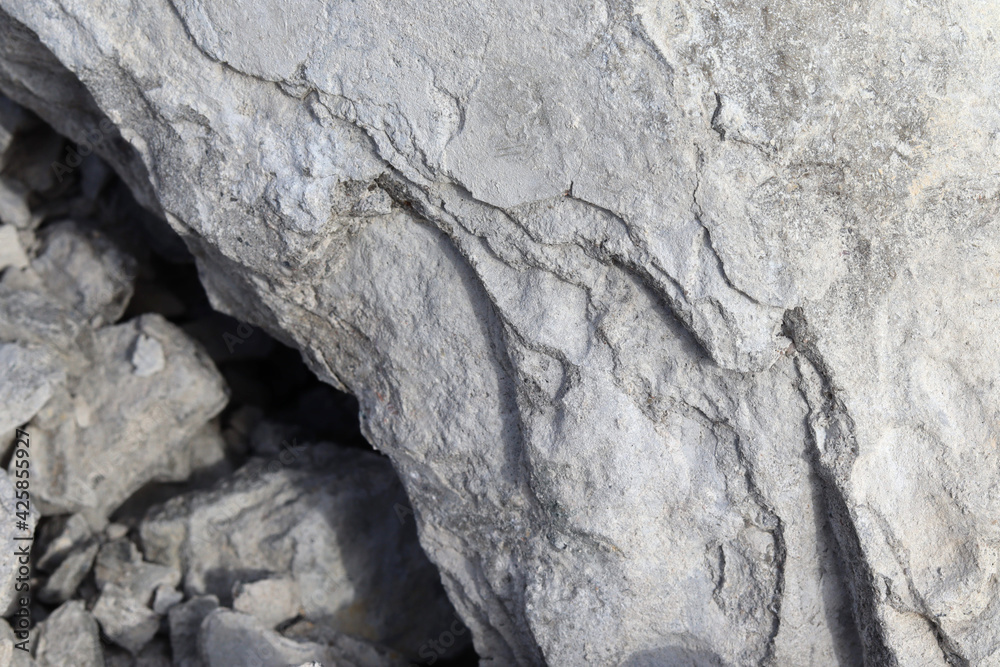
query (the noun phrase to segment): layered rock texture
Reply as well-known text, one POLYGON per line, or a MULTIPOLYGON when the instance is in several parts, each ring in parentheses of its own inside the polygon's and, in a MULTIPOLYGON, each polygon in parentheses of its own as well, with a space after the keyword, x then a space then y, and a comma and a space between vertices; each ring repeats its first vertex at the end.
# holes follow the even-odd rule
MULTIPOLYGON (((392 459, 412 503, 421 541, 483 658, 496 665, 988 665, 1000 662, 998 407, 1000 295, 997 162, 1000 5, 962 0, 831 2, 452 2, 160 0, 138 3, 0 0, 0 90, 109 162, 145 205, 184 238, 214 305, 299 348, 320 378, 359 397, 365 436, 392 459)), ((201 650, 213 656, 263 624, 233 612, 212 612, 201 650)), ((105 287, 49 305, 106 318, 117 302, 113 279, 105 287)), ((145 322, 107 335, 112 346, 141 330, 158 341, 165 332, 145 322)), ((76 237, 60 229, 45 256, 59 257, 76 237)), ((60 380, 35 363, 38 392, 51 392, 60 380)), ((4 222, 23 229, 27 213, 14 206, 4 222)), ((285 640, 256 633, 260 642, 276 647, 285 640)), ((293 659, 322 660, 304 648, 293 659)), ((156 357, 133 352, 151 369, 156 357)))

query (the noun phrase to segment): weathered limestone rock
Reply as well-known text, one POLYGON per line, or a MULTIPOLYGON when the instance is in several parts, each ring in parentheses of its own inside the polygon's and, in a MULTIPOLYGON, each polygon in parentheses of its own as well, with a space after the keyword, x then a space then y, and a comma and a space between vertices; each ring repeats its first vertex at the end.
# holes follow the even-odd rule
POLYGON ((37 592, 38 599, 48 604, 60 604, 70 599, 90 570, 100 547, 99 537, 95 534, 84 516, 77 514, 53 518, 36 537, 34 548, 39 555, 36 564, 38 570, 50 573, 42 586, 37 592))
POLYGON ((209 491, 180 495, 150 512, 140 529, 145 557, 183 572, 184 590, 188 596, 212 594, 226 605, 254 615, 268 628, 298 616, 417 657, 421 643, 443 631, 452 618, 437 573, 418 546, 412 523, 401 520, 397 510, 410 506, 387 460, 374 454, 332 446, 299 444, 271 459, 256 459, 209 491))
MULTIPOLYGON (((21 640, 15 636, 13 631, 5 620, 0 619, 0 665, 5 665, 8 667, 34 667, 35 664, 30 653, 15 647, 21 640)), ((32 640, 29 640, 28 646, 30 647, 32 640)))
POLYGON ((199 640, 200 653, 206 667, 243 667, 254 664, 271 665, 290 665, 308 664, 335 665, 339 667, 403 667, 409 663, 400 656, 391 654, 341 634, 331 645, 289 639, 270 629, 252 616, 220 608, 208 616, 201 625, 199 640))
POLYGON ((43 347, 22 345, 11 343, 0 343, 0 368, 3 368, 3 381, 0 385, 0 434, 9 432, 18 427, 25 425, 51 397, 55 389, 65 381, 65 374, 53 358, 52 354, 43 347))
POLYGON ((127 591, 129 595, 145 605, 151 602, 154 592, 161 586, 177 586, 180 581, 180 573, 177 569, 154 563, 144 561, 136 546, 125 537, 107 543, 101 547, 94 568, 96 585, 102 590, 108 585, 114 585, 127 591))
POLYGON ((33 449, 34 494, 50 513, 85 510, 97 517, 105 516, 149 480, 184 479, 191 471, 189 440, 224 406, 227 394, 222 378, 201 351, 175 327, 156 315, 146 315, 130 322, 98 330, 94 335, 92 362, 71 393, 65 393, 50 400, 32 422, 31 429, 39 444, 33 449), (137 365, 136 350, 152 344, 142 341, 153 341, 162 348, 159 368, 142 357, 137 365))
POLYGON ((160 618, 154 611, 134 597, 129 590, 115 584, 108 584, 103 589, 92 611, 95 618, 99 622, 104 633, 111 641, 127 650, 134 655, 138 654, 154 636, 160 625, 160 618))
POLYGON ((22 268, 26 267, 29 261, 21 244, 18 234, 17 228, 12 225, 2 224, 0 227, 0 271, 9 267, 22 268))
POLYGON ((998 508, 999 301, 998 89, 1000 12, 995 0, 872 0, 864 3, 710 2, 706 0, 467 4, 369 0, 348 3, 155 0, 123 10, 81 0, 0 0, 0 89, 76 140, 90 142, 189 245, 215 305, 298 346, 321 377, 358 395, 366 437, 391 457, 408 491, 420 537, 483 657, 497 664, 750 664, 991 665, 998 660, 998 508))
POLYGON ((282 623, 298 616, 302 606, 297 583, 293 579, 285 577, 274 577, 246 583, 237 583, 233 590, 233 610, 253 616, 268 628, 275 628, 282 623))
POLYGON ((174 667, 202 667, 198 646, 198 640, 201 624, 208 615, 219 608, 219 602, 217 597, 213 595, 207 596, 196 596, 170 609, 168 616, 171 648, 174 667))
POLYGON ((253 664, 272 665, 293 665, 312 660, 325 662, 330 660, 324 646, 318 644, 294 641, 283 637, 249 615, 224 609, 210 613, 201 626, 198 643, 201 657, 207 667, 240 667, 253 664))
POLYGON ((131 296, 136 272, 135 260, 122 252, 95 231, 85 229, 73 222, 68 221, 47 226, 41 234, 42 246, 38 255, 31 263, 32 269, 40 276, 44 291, 76 310, 95 328, 117 321, 121 316, 131 296))
POLYGON ((100 548, 94 568, 96 583, 101 592, 93 609, 93 613, 107 637, 134 655, 138 655, 160 628, 160 614, 151 608, 155 591, 164 586, 174 588, 180 581, 180 573, 175 569, 144 561, 133 543, 124 537, 107 543, 100 548))
POLYGON ((83 602, 77 600, 64 603, 40 625, 35 654, 35 662, 38 667, 65 667, 69 665, 77 665, 81 667, 104 667, 104 659, 101 649, 97 623, 86 609, 83 602))

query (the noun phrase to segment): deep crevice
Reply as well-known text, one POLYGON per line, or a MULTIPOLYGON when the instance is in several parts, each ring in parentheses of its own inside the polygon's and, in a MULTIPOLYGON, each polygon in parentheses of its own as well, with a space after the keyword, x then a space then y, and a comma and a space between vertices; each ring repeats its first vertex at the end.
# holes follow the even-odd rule
POLYGON ((873 667, 895 667, 899 662, 887 644, 875 592, 877 584, 866 558, 850 511, 842 491, 857 453, 853 422, 836 394, 828 369, 816 348, 814 336, 810 333, 802 308, 786 311, 782 333, 792 341, 797 351, 796 364, 799 376, 799 389, 809 409, 806 431, 810 440, 810 459, 819 480, 841 559, 847 572, 854 616, 854 625, 860 639, 866 665, 873 667), (819 420, 831 426, 823 442, 818 439, 814 425, 819 420))

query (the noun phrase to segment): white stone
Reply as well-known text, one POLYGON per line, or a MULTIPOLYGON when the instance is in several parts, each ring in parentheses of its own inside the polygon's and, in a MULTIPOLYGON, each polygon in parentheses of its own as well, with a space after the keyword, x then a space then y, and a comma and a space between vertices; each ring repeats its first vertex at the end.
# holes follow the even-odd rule
POLYGON ((4 224, 0 226, 0 271, 9 267, 20 268, 28 266, 29 260, 22 247, 20 241, 17 228, 12 225, 4 224))
POLYGON ((131 359, 134 369, 134 374, 139 377, 149 377, 164 369, 165 363, 163 348, 159 341, 144 334, 140 334, 136 339, 131 359))

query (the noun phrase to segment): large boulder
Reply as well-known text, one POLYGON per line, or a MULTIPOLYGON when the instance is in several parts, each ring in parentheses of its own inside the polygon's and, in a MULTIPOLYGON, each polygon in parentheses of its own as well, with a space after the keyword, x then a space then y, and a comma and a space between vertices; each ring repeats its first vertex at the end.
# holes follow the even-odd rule
POLYGON ((298 346, 320 377, 359 396, 365 435, 392 459, 407 489, 423 543, 483 657, 497 664, 857 664, 890 665, 992 664, 997 660, 998 448, 1000 322, 996 83, 1000 11, 995 0, 872 0, 860 3, 678 0, 467 3, 155 0, 122 8, 78 0, 0 0, 0 90, 108 159, 144 204, 167 220, 189 245, 214 305, 298 346))

